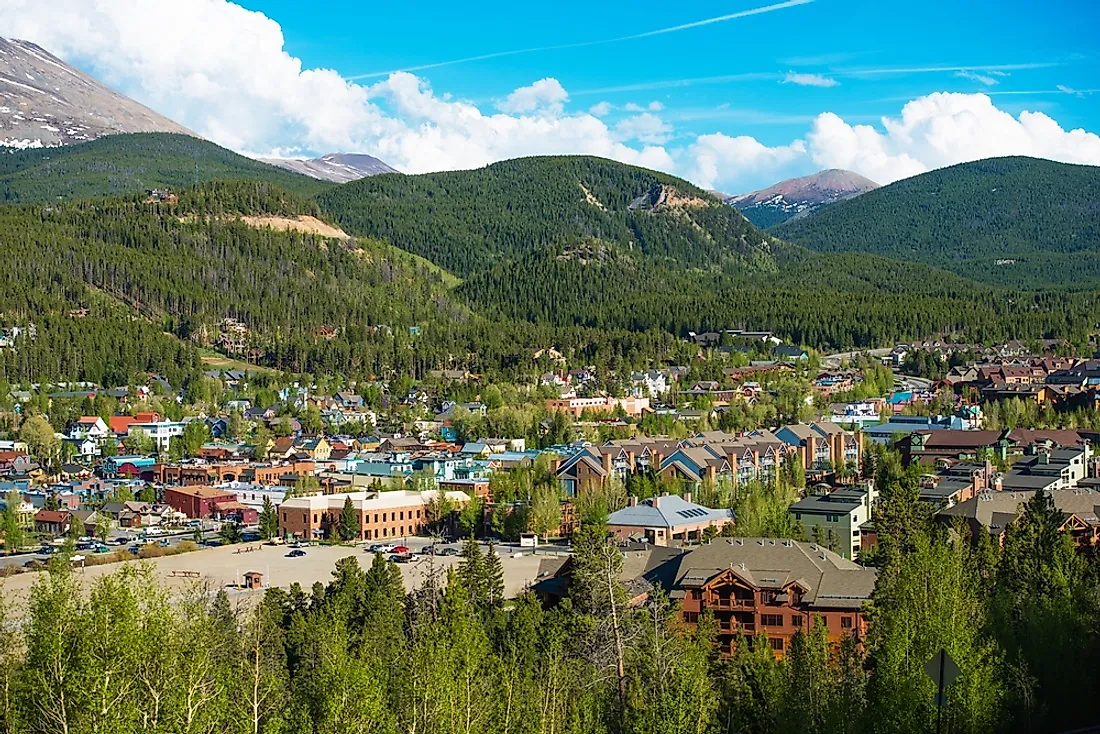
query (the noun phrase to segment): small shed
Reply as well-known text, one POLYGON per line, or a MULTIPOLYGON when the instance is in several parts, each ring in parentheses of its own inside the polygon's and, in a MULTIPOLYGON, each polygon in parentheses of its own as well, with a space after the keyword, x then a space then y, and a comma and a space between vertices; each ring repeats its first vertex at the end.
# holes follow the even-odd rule
POLYGON ((244 574, 244 587, 249 590, 257 590, 262 588, 262 573, 254 571, 249 571, 244 574))

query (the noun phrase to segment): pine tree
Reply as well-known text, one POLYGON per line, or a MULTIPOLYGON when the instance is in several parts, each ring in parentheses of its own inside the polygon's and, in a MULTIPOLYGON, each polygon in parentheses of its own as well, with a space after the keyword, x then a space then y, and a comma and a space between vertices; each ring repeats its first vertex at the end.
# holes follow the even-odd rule
POLYGON ((480 607, 485 599, 485 589, 484 585, 485 575, 484 565, 485 561, 481 548, 477 541, 471 537, 464 542, 456 575, 469 595, 470 604, 476 607, 480 607))
POLYGON ((494 609, 502 606, 505 598, 504 573, 502 563, 495 545, 490 542, 482 567, 482 585, 483 595, 482 604, 485 609, 494 609))
POLYGON ((341 511, 337 533, 338 540, 345 542, 349 542, 358 539, 360 534, 359 523, 359 519, 352 502, 350 496, 346 497, 341 511))
POLYGON ((259 524, 261 532, 264 538, 270 540, 278 535, 278 515, 269 496, 265 495, 263 501, 262 509, 259 515, 259 524))

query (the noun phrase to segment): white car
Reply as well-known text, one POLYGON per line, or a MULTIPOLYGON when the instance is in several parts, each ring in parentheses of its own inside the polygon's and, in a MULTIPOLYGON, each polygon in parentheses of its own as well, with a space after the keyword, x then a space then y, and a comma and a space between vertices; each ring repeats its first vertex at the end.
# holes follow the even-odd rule
POLYGON ((394 544, 375 544, 368 547, 368 552, 375 553, 390 553, 394 551, 396 547, 394 544))

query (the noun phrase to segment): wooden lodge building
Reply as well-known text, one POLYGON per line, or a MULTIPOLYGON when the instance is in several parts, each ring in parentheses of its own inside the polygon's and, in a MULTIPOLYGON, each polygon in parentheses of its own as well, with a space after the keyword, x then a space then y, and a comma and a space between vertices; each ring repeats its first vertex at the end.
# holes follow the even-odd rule
MULTIPOLYGON (((712 614, 718 626, 716 643, 723 653, 731 653, 741 633, 751 642, 762 633, 774 653, 781 658, 796 633, 815 624, 826 624, 831 641, 839 641, 852 635, 861 636, 867 631, 863 608, 871 596, 877 576, 876 569, 865 568, 815 544, 779 539, 721 538, 704 545, 687 548, 649 548, 625 551, 621 579, 634 603, 643 603, 652 589, 663 589, 671 599, 680 600, 680 618, 685 625, 696 626, 702 613, 712 614)), ((551 605, 567 595, 572 566, 569 560, 547 559, 540 574, 542 579, 531 588, 545 603, 551 605)))

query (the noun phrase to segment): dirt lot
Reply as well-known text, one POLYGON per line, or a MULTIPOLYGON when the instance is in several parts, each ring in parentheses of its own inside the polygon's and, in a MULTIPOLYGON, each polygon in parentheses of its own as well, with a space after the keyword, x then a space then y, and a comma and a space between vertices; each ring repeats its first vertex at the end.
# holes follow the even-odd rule
MULTIPOLYGON (((255 570, 263 574, 263 586, 288 587, 296 581, 307 591, 316 581, 328 583, 336 560, 354 555, 364 569, 371 563, 372 557, 363 546, 320 546, 308 548, 304 557, 288 558, 289 547, 250 544, 206 549, 184 554, 128 563, 148 563, 154 567, 157 576, 166 587, 182 591, 202 582, 212 588, 224 588, 242 580, 243 573, 255 570), (183 571, 197 572, 197 577, 179 575, 183 571), (249 552, 236 552, 245 548, 258 548, 249 552)), ((506 592, 510 597, 515 595, 537 578, 540 560, 538 556, 526 555, 516 558, 501 551, 506 592)), ((445 569, 459 561, 457 556, 430 559, 426 557, 415 563, 399 564, 407 588, 412 589, 420 585, 429 572, 430 565, 445 569)), ((19 608, 25 603, 30 589, 42 574, 38 573, 23 573, 0 581, 0 594, 19 608)), ((89 589, 95 579, 115 571, 123 565, 118 563, 91 567, 75 571, 89 589)), ((234 591, 233 597, 243 600, 261 592, 234 591)))
POLYGON ((257 227, 268 227, 280 231, 295 231, 310 234, 316 234, 321 236, 342 239, 349 239, 348 235, 341 230, 326 223, 314 217, 305 215, 300 215, 294 218, 271 216, 242 216, 241 220, 249 225, 257 227))

